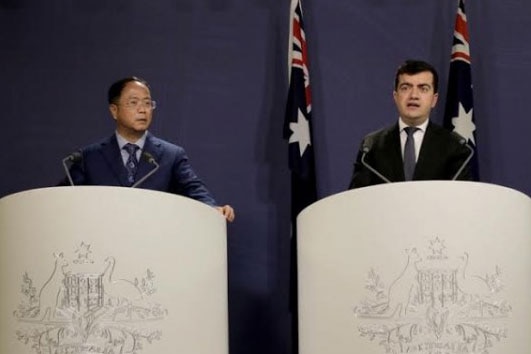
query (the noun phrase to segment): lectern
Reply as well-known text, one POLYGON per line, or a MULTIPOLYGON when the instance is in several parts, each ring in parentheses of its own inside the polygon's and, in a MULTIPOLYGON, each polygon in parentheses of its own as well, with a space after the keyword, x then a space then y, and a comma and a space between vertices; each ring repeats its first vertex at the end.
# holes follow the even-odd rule
POLYGON ((321 200, 305 209, 298 218, 299 321, 300 354, 383 354, 387 353, 452 354, 470 353, 493 354, 529 354, 531 345, 531 199, 524 194, 511 189, 489 184, 469 182, 426 181, 397 183, 363 188, 338 194, 321 200))
POLYGON ((40 188, 0 198, 0 354, 68 353, 129 353, 142 354, 181 353, 228 354, 226 227, 224 218, 213 208, 190 199, 161 192, 117 187, 86 187, 40 188))

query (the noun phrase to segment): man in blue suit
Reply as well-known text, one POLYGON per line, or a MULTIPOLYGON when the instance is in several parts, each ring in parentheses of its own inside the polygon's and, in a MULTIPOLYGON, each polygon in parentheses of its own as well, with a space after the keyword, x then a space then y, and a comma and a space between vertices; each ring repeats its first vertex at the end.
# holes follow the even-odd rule
POLYGON ((81 149, 79 159, 71 166, 70 173, 74 185, 101 185, 130 187, 138 185, 138 187, 178 194, 203 202, 214 207, 220 211, 228 221, 233 221, 235 214, 233 208, 229 205, 218 206, 215 200, 205 186, 192 169, 187 156, 183 148, 153 136, 148 130, 151 123, 156 102, 152 100, 149 86, 146 81, 136 77, 128 77, 115 82, 108 91, 108 99, 110 112, 116 123, 116 130, 114 134, 100 142, 93 144, 81 149), (159 165, 159 169, 145 180, 141 179, 156 167, 153 161, 159 165))

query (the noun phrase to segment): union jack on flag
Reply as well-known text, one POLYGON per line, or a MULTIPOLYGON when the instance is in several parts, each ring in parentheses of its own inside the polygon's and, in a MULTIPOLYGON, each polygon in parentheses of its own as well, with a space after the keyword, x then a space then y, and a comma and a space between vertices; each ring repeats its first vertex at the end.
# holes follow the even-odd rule
POLYGON ((293 226, 299 212, 317 200, 314 151, 312 140, 312 105, 309 72, 307 46, 301 4, 300 0, 292 4, 292 16, 290 42, 291 40, 289 71, 290 83, 284 123, 284 138, 289 140, 289 167, 291 171, 291 213, 293 226))
POLYGON ((475 118, 473 112, 473 89, 471 75, 471 59, 469 42, 470 38, 468 30, 467 18, 465 12, 464 0, 458 0, 458 6, 455 24, 449 74, 448 86, 444 120, 445 127, 456 132, 466 139, 467 143, 474 149, 474 154, 470 163, 471 171, 475 180, 479 180, 479 172, 477 156, 477 147, 475 118))

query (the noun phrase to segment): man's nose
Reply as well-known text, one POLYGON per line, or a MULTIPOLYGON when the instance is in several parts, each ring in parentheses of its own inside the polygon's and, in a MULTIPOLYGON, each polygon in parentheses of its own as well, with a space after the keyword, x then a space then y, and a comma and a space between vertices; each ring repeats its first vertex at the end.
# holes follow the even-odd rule
POLYGON ((411 92, 410 97, 413 98, 417 98, 419 97, 419 93, 420 93, 419 89, 414 87, 414 88, 411 89, 411 92))

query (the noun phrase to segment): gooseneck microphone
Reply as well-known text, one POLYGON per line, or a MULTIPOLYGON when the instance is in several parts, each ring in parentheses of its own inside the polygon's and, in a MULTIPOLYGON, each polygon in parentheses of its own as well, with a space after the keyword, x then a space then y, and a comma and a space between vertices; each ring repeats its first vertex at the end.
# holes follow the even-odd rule
POLYGON ((141 184, 150 177, 158 170, 160 166, 154 158, 149 152, 142 152, 141 158, 142 157, 143 158, 149 163, 155 166, 155 167, 144 176, 132 185, 131 188, 135 188, 141 184))
POLYGON ((462 164, 454 176, 453 175, 452 181, 454 181, 457 179, 471 159, 474 155, 474 150, 467 142, 465 138, 459 137, 460 138, 459 143, 464 146, 469 150, 469 152, 468 156, 462 164))
POLYGON ((362 164, 373 173, 385 182, 387 183, 391 183, 391 181, 387 178, 384 176, 374 168, 368 164, 365 160, 366 155, 370 152, 370 147, 366 145, 364 145, 362 150, 363 152, 361 159, 362 164))
POLYGON ((72 165, 82 160, 82 154, 78 151, 72 153, 63 159, 62 162, 65 172, 66 175, 70 184, 70 186, 74 186, 74 182, 73 182, 71 174, 67 164, 69 161, 72 165))

